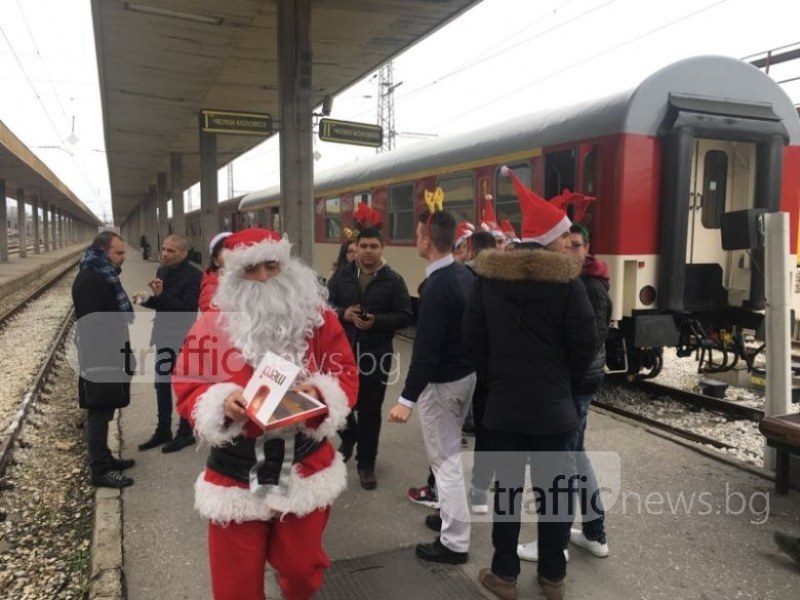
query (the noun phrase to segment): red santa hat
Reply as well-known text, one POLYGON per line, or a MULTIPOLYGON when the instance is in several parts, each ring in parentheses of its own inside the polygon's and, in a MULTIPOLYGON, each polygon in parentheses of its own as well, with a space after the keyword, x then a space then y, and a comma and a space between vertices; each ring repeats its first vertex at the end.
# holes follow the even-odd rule
POLYGON ((501 174, 510 177, 515 188, 522 213, 521 242, 535 242, 543 246, 547 245, 570 230, 571 222, 564 211, 539 196, 525 186, 507 166, 502 166, 501 174))
POLYGON ((485 231, 489 232, 496 238, 502 238, 503 234, 497 225, 497 220, 492 202, 494 198, 489 194, 487 194, 484 199, 484 204, 482 213, 481 228, 485 231))
POLYGON ((518 242, 521 240, 517 237, 515 229, 508 219, 504 219, 500 224, 500 228, 503 233, 505 238, 511 241, 518 242))
POLYGON ((225 259, 225 269, 235 270, 247 266, 269 261, 275 261, 281 264, 286 264, 290 258, 291 245, 286 237, 272 230, 257 228, 250 228, 236 232, 225 238, 224 246, 226 250, 225 259))
POLYGON ((458 223, 455 234, 454 248, 459 246, 466 241, 471 237, 475 230, 475 226, 467 221, 462 221, 458 223))
POLYGON ((214 236, 211 240, 209 244, 209 255, 213 255, 214 250, 219 243, 226 238, 233 234, 230 232, 220 232, 214 236))

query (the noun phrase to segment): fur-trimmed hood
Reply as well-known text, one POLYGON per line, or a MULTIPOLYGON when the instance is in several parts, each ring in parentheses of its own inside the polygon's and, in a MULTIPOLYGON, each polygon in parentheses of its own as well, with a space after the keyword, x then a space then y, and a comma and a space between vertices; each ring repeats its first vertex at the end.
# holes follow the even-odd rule
POLYGON ((580 274, 581 268, 574 258, 566 254, 548 250, 543 249, 520 249, 511 251, 491 250, 486 250, 480 253, 476 261, 475 269, 478 275, 487 279, 514 282, 534 281, 544 283, 566 283, 580 274))

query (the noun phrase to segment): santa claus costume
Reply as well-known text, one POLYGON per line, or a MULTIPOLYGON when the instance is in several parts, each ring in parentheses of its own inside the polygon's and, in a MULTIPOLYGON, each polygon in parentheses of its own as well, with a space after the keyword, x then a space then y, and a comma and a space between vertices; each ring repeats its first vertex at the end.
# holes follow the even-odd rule
POLYGON ((342 458, 327 439, 343 426, 357 395, 358 376, 350 346, 335 314, 326 306, 326 296, 313 271, 297 258, 291 258, 289 241, 266 229, 247 229, 225 239, 225 265, 211 309, 198 320, 186 338, 173 379, 178 413, 190 420, 198 439, 211 447, 206 467, 195 483, 195 507, 209 522, 209 553, 213 593, 216 599, 263 600, 265 563, 269 562, 276 572, 285 599, 308 600, 320 586, 330 562, 320 543, 333 501, 346 487, 346 472, 342 458), (315 393, 328 407, 327 416, 266 433, 251 422, 226 416, 226 399, 243 390, 265 352, 269 350, 303 367, 298 382, 311 384, 315 393), (264 268, 277 273, 264 280, 255 280, 246 274, 264 268))

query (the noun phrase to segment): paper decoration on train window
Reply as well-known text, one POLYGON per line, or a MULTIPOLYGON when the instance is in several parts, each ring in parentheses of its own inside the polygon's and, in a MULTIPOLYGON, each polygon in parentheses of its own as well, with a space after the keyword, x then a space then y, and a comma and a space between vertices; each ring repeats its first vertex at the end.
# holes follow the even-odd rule
POLYGON ((550 199, 551 203, 569 215, 568 207, 573 206, 573 211, 571 220, 576 223, 582 223, 584 219, 589 204, 597 199, 591 196, 587 196, 579 193, 570 191, 568 188, 564 188, 560 195, 555 196, 550 199))
POLYGON ((424 191, 424 199, 427 207, 431 215, 432 213, 439 211, 443 211, 444 194, 441 187, 437 187, 434 192, 424 191))
POLYGON ((349 227, 343 227, 343 233, 346 240, 352 242, 356 241, 359 231, 355 229, 347 228, 349 227))
POLYGON ((353 216, 355 226, 359 231, 370 227, 372 227, 380 229, 382 226, 380 214, 362 201, 359 204, 353 216))

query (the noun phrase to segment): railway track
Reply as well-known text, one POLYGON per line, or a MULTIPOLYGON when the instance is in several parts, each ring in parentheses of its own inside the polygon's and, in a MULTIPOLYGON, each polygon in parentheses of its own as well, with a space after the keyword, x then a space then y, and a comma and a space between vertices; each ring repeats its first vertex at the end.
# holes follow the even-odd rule
MULTIPOLYGON (((21 399, 0 440, 0 479, 3 477, 11 457, 14 444, 24 423, 31 406, 41 392, 62 348, 74 318, 74 310, 70 308, 58 327, 33 379, 26 387, 21 399)), ((75 266, 79 263, 77 258, 53 269, 44 275, 44 279, 23 292, 13 303, 0 314, 0 330, 4 329, 14 317, 23 311, 33 302, 74 272, 75 266)))
POLYGON ((28 304, 39 297, 68 274, 79 264, 81 258, 78 257, 54 268, 51 272, 46 275, 46 279, 25 292, 21 298, 16 300, 13 305, 5 309, 0 309, 0 329, 4 327, 7 321, 24 309, 28 304))
POLYGON ((30 409, 48 381, 48 377, 58 357, 62 351, 74 319, 74 310, 71 309, 63 321, 52 341, 49 351, 33 380, 24 394, 17 410, 3 435, 0 445, 0 480, 2 480, 10 460, 15 442, 23 426, 30 409))
MULTIPOLYGON (((706 411, 713 416, 712 420, 718 421, 756 423, 764 417, 764 411, 758 408, 681 389, 651 381, 641 381, 629 382, 621 378, 608 377, 608 385, 619 387, 620 391, 625 389, 643 392, 652 398, 666 398, 688 408, 687 414, 698 414, 706 411)), ((669 422, 669 417, 659 419, 644 414, 639 410, 634 410, 633 404, 628 408, 616 402, 604 401, 604 399, 619 396, 613 392, 609 394, 598 395, 593 404, 610 412, 621 415, 646 425, 651 428, 667 432, 675 436, 725 451, 738 450, 736 446, 724 440, 692 431, 685 426, 676 425, 669 422)))

